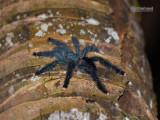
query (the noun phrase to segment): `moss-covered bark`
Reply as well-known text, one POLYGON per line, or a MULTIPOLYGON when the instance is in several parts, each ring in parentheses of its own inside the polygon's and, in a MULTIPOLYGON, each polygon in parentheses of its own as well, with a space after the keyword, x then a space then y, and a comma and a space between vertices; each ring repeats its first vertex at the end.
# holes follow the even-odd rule
POLYGON ((36 1, 28 0, 5 0, 5 2, 0 0, 0 99, 0 119, 5 120, 14 120, 47 119, 51 120, 56 119, 89 119, 126 120, 156 120, 156 104, 152 89, 152 79, 149 66, 143 50, 144 44, 142 32, 137 22, 136 21, 140 18, 129 11, 127 6, 134 4, 122 1, 110 0, 105 1, 101 0, 40 0, 36 1), (101 53, 91 53, 87 56, 101 56, 125 71, 128 75, 124 77, 105 68, 97 62, 98 71, 98 75, 101 81, 111 94, 107 96, 97 89, 95 84, 86 73, 75 70, 74 74, 66 91, 62 89, 66 68, 61 66, 56 66, 55 70, 51 71, 39 76, 34 77, 33 73, 41 67, 53 61, 54 59, 39 57, 37 58, 30 55, 34 52, 49 50, 56 46, 47 42, 46 38, 51 37, 61 41, 67 44, 74 52, 74 50, 70 37, 75 34, 79 40, 81 50, 88 44, 95 44, 101 53))

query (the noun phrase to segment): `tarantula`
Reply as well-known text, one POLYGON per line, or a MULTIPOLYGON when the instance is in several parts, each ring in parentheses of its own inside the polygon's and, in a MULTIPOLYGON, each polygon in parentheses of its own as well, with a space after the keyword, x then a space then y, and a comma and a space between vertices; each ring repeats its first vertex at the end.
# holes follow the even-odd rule
POLYGON ((35 52, 31 55, 36 56, 40 56, 53 58, 54 56, 59 60, 56 60, 42 68, 34 74, 37 75, 39 75, 47 71, 53 70, 54 67, 58 64, 65 66, 67 66, 67 71, 66 76, 63 87, 65 89, 68 87, 70 79, 72 76, 73 71, 76 67, 77 68, 84 71, 90 75, 92 79, 93 80, 95 81, 98 88, 100 90, 104 93, 108 95, 109 94, 105 88, 103 87, 98 78, 96 73, 97 71, 97 69, 94 63, 94 62, 98 61, 103 65, 109 69, 113 70, 115 72, 120 74, 124 76, 126 75, 125 72, 124 72, 117 67, 113 65, 108 61, 107 61, 102 58, 97 56, 91 57, 86 57, 87 53, 90 52, 98 52, 98 49, 94 46, 86 46, 80 54, 79 45, 79 43, 76 37, 74 36, 72 36, 72 42, 75 48, 75 53, 65 44, 57 40, 50 38, 46 39, 50 42, 58 46, 52 49, 54 50, 50 51, 47 51, 35 53, 35 52))

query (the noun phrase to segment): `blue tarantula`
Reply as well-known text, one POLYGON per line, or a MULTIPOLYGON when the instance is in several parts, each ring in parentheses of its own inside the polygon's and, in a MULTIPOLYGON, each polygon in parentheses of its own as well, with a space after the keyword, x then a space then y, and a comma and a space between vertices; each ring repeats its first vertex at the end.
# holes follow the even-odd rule
POLYGON ((73 71, 76 67, 79 69, 84 71, 90 75, 92 79, 93 80, 95 81, 98 88, 100 90, 104 93, 108 95, 109 94, 105 88, 103 87, 98 78, 96 73, 97 71, 97 69, 94 63, 95 61, 99 61, 101 64, 117 73, 118 73, 124 76, 126 75, 124 72, 117 67, 113 65, 109 62, 100 57, 96 56, 92 57, 86 57, 87 53, 90 52, 98 52, 98 49, 94 46, 86 46, 80 54, 79 47, 79 43, 76 37, 74 36, 72 36, 72 42, 75 48, 75 53, 65 44, 57 40, 50 38, 46 39, 50 42, 58 46, 52 49, 54 50, 50 51, 47 51, 35 53, 35 52, 31 55, 36 56, 40 56, 53 58, 54 56, 59 60, 56 60, 42 68, 34 74, 37 75, 39 75, 47 71, 53 70, 54 67, 58 64, 65 66, 67 66, 67 71, 66 76, 63 87, 65 89, 68 87, 70 79, 72 76, 73 71))

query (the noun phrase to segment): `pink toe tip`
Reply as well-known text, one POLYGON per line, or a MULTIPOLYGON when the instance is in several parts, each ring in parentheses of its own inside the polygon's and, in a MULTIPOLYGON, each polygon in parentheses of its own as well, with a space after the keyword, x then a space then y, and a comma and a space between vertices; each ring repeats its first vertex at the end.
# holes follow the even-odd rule
POLYGON ((126 73, 124 73, 124 76, 126 76, 126 73))
POLYGON ((105 93, 108 95, 109 95, 109 93, 105 93))
POLYGON ((63 90, 66 90, 68 88, 63 87, 63 90))

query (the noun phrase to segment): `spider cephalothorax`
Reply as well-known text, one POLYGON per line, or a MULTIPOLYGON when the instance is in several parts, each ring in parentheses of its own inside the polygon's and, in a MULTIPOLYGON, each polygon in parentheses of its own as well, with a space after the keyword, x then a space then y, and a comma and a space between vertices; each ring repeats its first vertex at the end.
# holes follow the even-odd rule
POLYGON ((35 53, 35 52, 31 55, 36 56, 40 56, 53 58, 54 56, 59 60, 56 60, 42 68, 34 74, 39 75, 47 71, 53 70, 54 67, 58 64, 65 66, 67 66, 67 71, 66 76, 63 87, 65 89, 68 87, 69 81, 72 76, 72 71, 73 73, 74 68, 78 68, 78 69, 82 70, 90 75, 92 79, 96 82, 97 86, 103 93, 107 93, 108 94, 107 90, 102 86, 98 78, 96 73, 97 69, 94 63, 96 61, 98 61, 103 65, 109 69, 113 70, 115 72, 125 76, 125 73, 122 71, 117 67, 113 65, 109 62, 100 57, 96 56, 92 57, 86 57, 87 53, 90 52, 98 52, 98 49, 94 46, 86 46, 80 54, 79 47, 79 42, 78 42, 76 37, 74 35, 72 38, 72 42, 75 48, 76 53, 75 53, 65 44, 61 42, 51 38, 48 38, 47 40, 52 43, 58 46, 52 49, 54 50, 50 51, 46 51, 35 53))

